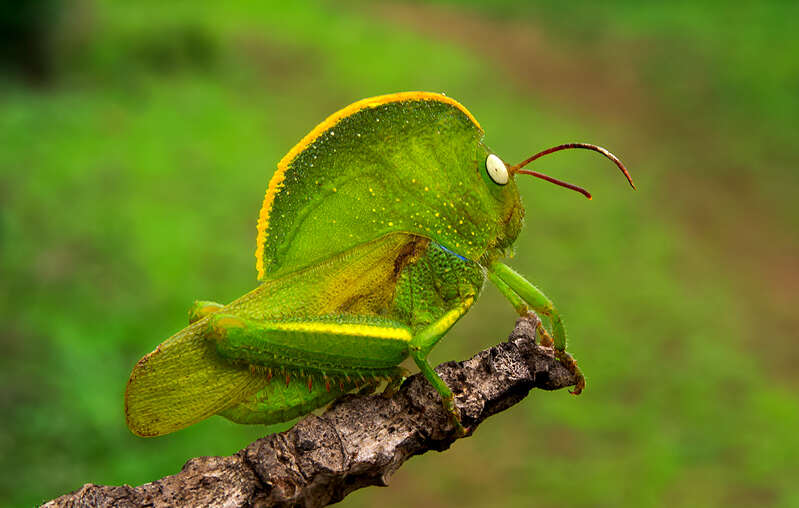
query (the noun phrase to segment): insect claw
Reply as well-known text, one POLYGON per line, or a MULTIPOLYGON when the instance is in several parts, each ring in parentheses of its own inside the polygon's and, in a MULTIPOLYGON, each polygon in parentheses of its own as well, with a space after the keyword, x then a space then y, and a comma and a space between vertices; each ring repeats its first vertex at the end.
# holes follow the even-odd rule
POLYGON ((312 390, 313 379, 311 375, 309 375, 307 381, 308 388, 309 394, 312 390))
POLYGON ((286 372, 285 377, 285 383, 287 387, 290 383, 290 374, 287 370, 286 372))
POLYGON ((273 374, 272 369, 270 368, 268 368, 267 373, 267 382, 271 381, 273 374))
POLYGON ((585 387, 585 383, 584 379, 580 379, 577 384, 576 384, 574 389, 570 390, 569 391, 570 394, 575 395, 580 395, 585 387))
POLYGON ((324 378, 326 391, 329 392, 330 392, 330 380, 325 374, 324 378))

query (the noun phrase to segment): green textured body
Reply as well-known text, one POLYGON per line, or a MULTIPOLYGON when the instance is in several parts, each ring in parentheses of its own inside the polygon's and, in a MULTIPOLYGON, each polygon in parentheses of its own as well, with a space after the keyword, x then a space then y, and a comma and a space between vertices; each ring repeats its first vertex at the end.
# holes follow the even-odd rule
MULTIPOLYGON (((477 296, 484 282, 484 271, 478 264, 463 260, 434 244, 399 233, 377 242, 386 246, 405 239, 407 246, 416 245, 416 254, 410 259, 402 249, 394 263, 406 263, 396 279, 391 303, 384 309, 349 308, 359 314, 350 314, 342 307, 341 313, 313 318, 289 318, 271 323, 258 323, 270 331, 256 340, 248 333, 249 327, 227 328, 227 339, 216 347, 220 355, 234 362, 253 363, 272 370, 278 382, 269 384, 251 399, 225 411, 221 415, 241 423, 269 423, 283 421, 308 413, 360 385, 371 383, 377 378, 393 379, 403 374, 397 365, 408 357, 412 332, 431 324, 458 305, 466 295, 477 296), (406 331, 406 337, 382 337, 347 334, 354 327, 372 327, 406 331), (340 326, 335 341, 331 341, 325 332, 314 332, 314 326, 340 326), (293 325, 309 325, 309 331, 285 330, 293 325), (287 374, 292 380, 287 387, 282 381, 287 374), (426 286, 418 285, 420 279, 430 283, 426 286), (423 287, 436 289, 428 291, 419 291, 423 287)), ((233 309, 223 309, 220 313, 227 313, 233 309)))
POLYGON ((339 111, 314 129, 281 160, 267 190, 258 224, 257 268, 262 285, 226 306, 200 301, 190 310, 190 325, 161 344, 134 367, 125 396, 127 424, 137 435, 154 436, 172 432, 217 413, 240 423, 274 423, 300 416, 354 389, 372 388, 385 379, 395 383, 402 378, 401 362, 410 356, 441 396, 443 404, 460 431, 464 432, 450 390, 425 359, 433 347, 472 305, 489 277, 523 316, 531 308, 551 318, 558 355, 577 369, 565 351, 565 330, 551 302, 529 282, 498 261, 512 245, 520 231, 524 213, 516 184, 502 162, 491 170, 506 170, 504 182, 488 172, 488 161, 494 156, 483 142, 483 129, 464 107, 443 95, 413 92, 366 99, 339 111))
POLYGON ((397 232, 352 249, 316 266, 265 283, 247 295, 205 316, 174 336, 140 362, 139 372, 158 372, 160 384, 145 383, 147 376, 132 379, 126 402, 136 408, 134 425, 141 435, 161 434, 164 427, 193 415, 197 421, 217 413, 241 423, 272 423, 291 419, 330 402, 342 394, 380 378, 394 379, 403 373, 397 366, 408 356, 412 333, 432 324, 460 304, 466 296, 477 297, 486 276, 480 264, 462 259, 425 239, 397 232), (177 366, 176 357, 187 363, 208 363, 203 370, 165 373, 165 367, 177 366), (389 338, 359 334, 346 335, 354 327, 371 327, 392 332, 389 338), (223 333, 214 333, 216 321, 224 325, 223 333), (291 330, 293 324, 306 327, 308 331, 291 330), (169 419, 164 418, 164 406, 170 406, 169 419), (265 333, 252 334, 254 328, 262 329, 265 333), (337 340, 328 340, 333 331, 337 340))

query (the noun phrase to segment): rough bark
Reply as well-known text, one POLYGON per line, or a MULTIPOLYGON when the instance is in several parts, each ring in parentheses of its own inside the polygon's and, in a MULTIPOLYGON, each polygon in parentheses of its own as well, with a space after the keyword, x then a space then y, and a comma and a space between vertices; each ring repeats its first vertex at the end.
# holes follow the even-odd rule
MULTIPOLYGON (((408 458, 432 450, 445 451, 458 437, 441 406, 440 398, 421 374, 409 378, 393 396, 374 395, 349 395, 336 402, 320 416, 308 415, 287 431, 259 439, 233 455, 225 457, 200 457, 189 460, 179 473, 138 487, 85 484, 81 489, 48 502, 47 507, 223 506, 228 507, 304 506, 309 507, 324 506, 341 500, 352 491, 371 485, 387 485, 391 476, 408 458)), ((552 349, 536 345, 535 337, 536 316, 518 320, 508 340, 477 354, 467 361, 443 363, 435 369, 452 389, 464 424, 472 431, 486 418, 521 401, 532 388, 552 390, 573 386, 577 378, 554 357, 552 349)))

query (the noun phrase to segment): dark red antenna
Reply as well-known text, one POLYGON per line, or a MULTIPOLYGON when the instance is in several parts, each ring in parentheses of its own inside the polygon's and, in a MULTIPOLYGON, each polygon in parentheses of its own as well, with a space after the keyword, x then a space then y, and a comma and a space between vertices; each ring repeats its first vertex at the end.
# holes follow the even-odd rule
POLYGON ((569 149, 588 149, 599 153, 614 162, 624 175, 632 188, 636 188, 630 175, 627 170, 618 158, 606 149, 596 145, 584 143, 566 143, 541 151, 522 162, 509 168, 510 173, 519 173, 531 175, 579 192, 591 200, 591 194, 586 190, 580 187, 554 178, 535 171, 523 170, 522 168, 533 161, 543 156, 559 151, 569 149))

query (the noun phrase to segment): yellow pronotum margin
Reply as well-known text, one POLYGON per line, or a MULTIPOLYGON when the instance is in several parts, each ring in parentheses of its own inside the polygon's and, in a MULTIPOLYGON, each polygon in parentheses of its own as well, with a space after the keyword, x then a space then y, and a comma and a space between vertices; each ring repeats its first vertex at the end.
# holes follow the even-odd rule
POLYGON ((458 102, 442 94, 427 92, 403 92, 378 96, 358 101, 332 114, 310 132, 283 157, 278 164, 278 168, 269 183, 260 213, 257 226, 257 248, 255 254, 259 281, 263 279, 265 272, 263 257, 268 231, 270 214, 275 197, 282 187, 288 165, 323 133, 334 126, 342 119, 367 108, 373 108, 387 103, 417 100, 437 101, 455 106, 460 110, 482 131, 480 124, 468 110, 458 102))

